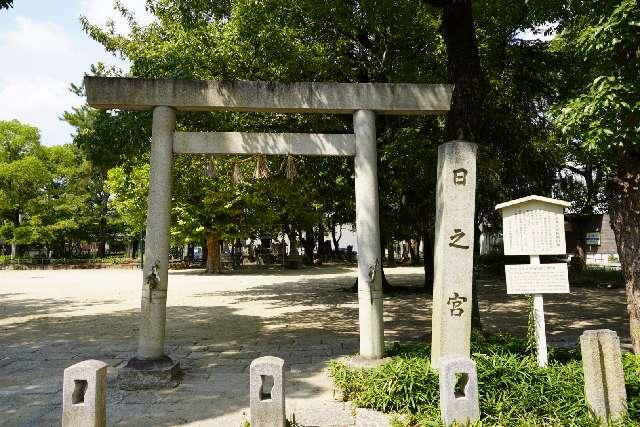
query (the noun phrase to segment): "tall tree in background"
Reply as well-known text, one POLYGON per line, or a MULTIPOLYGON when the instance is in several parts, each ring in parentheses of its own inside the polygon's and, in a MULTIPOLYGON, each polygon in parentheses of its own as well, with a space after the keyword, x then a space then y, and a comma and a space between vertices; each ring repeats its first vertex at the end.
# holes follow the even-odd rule
POLYGON ((558 123, 567 139, 567 144, 577 145, 582 156, 597 160, 606 174, 605 193, 608 210, 616 240, 625 282, 632 344, 635 353, 640 353, 640 77, 640 6, 636 0, 624 0, 613 2, 588 2, 572 4, 571 13, 560 25, 561 33, 553 47, 558 51, 574 60, 574 70, 580 70, 579 75, 585 76, 586 81, 571 92, 557 114, 558 123))
MULTIPOLYGON (((445 141, 458 140, 481 143, 484 121, 484 111, 483 104, 488 88, 487 76, 481 66, 471 0, 425 0, 431 5, 442 8, 442 21, 440 30, 446 46, 448 79, 450 83, 455 85, 450 109, 447 115, 445 130, 445 141)), ((480 320, 476 282, 474 278, 472 313, 472 324, 480 328, 480 320)))
POLYGON ((18 256, 18 238, 16 231, 20 225, 28 204, 39 195, 51 177, 45 162, 44 148, 40 143, 40 134, 37 128, 13 120, 11 121, 0 121, 0 216, 3 220, 2 227, 2 238, 11 242, 11 255, 12 259, 18 256))

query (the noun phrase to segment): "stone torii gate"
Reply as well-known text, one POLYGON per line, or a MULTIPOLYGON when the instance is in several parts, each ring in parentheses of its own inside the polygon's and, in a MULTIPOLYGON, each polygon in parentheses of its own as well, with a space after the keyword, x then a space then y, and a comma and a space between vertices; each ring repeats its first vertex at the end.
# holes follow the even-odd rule
POLYGON ((151 165, 148 200, 146 246, 144 265, 139 339, 137 353, 119 373, 119 385, 124 388, 140 388, 160 386, 171 382, 179 366, 165 354, 165 333, 168 266, 172 159, 174 154, 191 153, 354 156, 355 170, 356 228, 358 247, 358 287, 360 356, 367 359, 380 359, 384 351, 381 268, 375 114, 416 115, 445 114, 450 108, 452 85, 361 83, 285 83, 232 81, 158 80, 129 78, 84 77, 88 104, 96 109, 153 110, 151 165), (231 132, 197 133, 175 131, 176 111, 215 111, 353 114, 353 134, 276 134, 231 132))

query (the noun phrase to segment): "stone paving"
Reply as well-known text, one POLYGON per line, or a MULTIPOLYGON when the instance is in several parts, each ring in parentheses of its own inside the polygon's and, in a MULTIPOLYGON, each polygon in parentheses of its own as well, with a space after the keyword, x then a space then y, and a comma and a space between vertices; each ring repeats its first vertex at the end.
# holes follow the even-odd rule
MULTIPOLYGON (((356 294, 348 290, 355 279, 355 269, 346 267, 325 267, 296 271, 273 271, 233 273, 207 277, 196 271, 170 271, 167 317, 168 355, 180 361, 185 372, 181 386, 170 390, 126 392, 115 389, 115 372, 135 352, 139 306, 140 272, 120 270, 34 271, 0 271, 0 426, 60 425, 63 368, 85 359, 99 359, 109 363, 108 425, 168 426, 179 425, 240 426, 248 417, 249 363, 257 356, 272 355, 284 358, 288 365, 286 382, 287 416, 306 426, 380 425, 386 421, 377 414, 353 408, 351 404, 335 401, 325 362, 334 358, 356 352, 358 347, 356 294)), ((588 328, 608 328, 616 330, 624 341, 629 341, 623 289, 574 288, 570 295, 552 295, 545 299, 550 344, 574 344, 582 331, 588 328)), ((387 277, 398 288, 394 295, 385 297, 385 341, 424 341, 429 339, 430 297, 421 290, 422 272, 420 268, 387 269, 387 277)), ((520 335, 526 330, 526 298, 506 296, 503 282, 480 282, 481 309, 484 325, 488 330, 509 329, 520 335)))

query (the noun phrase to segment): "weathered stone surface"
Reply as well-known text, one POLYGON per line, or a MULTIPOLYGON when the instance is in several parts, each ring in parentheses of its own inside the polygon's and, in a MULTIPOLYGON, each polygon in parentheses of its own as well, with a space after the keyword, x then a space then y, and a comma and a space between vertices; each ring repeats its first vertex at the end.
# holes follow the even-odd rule
POLYGON ((353 116, 354 130, 356 136, 355 175, 356 221, 356 232, 358 247, 358 299, 360 338, 360 356, 364 358, 382 358, 384 351, 383 305, 382 292, 382 263, 380 241, 379 210, 375 114, 371 111, 356 111, 353 116))
POLYGON ((351 134, 319 134, 297 133, 258 133, 236 132, 176 132, 174 137, 173 150, 175 154, 186 153, 242 154, 294 155, 339 156, 353 156, 355 152, 355 136, 351 134))
POLYGON ((589 407, 593 414, 601 420, 602 425, 607 425, 608 420, 617 421, 625 415, 627 407, 626 394, 619 338, 615 331, 604 329, 585 331, 580 338, 581 349, 585 382, 585 396, 589 407))
POLYGON ((251 423, 251 427, 274 427, 286 425, 285 408, 285 397, 284 360, 273 356, 265 356, 253 360, 250 366, 250 401, 251 423))
POLYGON ((159 105, 171 106, 179 110, 203 110, 298 112, 316 112, 350 114, 357 110, 372 110, 380 113, 397 114, 445 114, 450 108, 452 85, 361 83, 323 83, 315 82, 285 83, 250 81, 161 80, 149 79, 94 77, 87 76, 84 81, 89 105, 97 108, 140 109, 151 109, 159 105))
POLYGON ((172 173, 171 174, 173 159, 172 146, 176 120, 176 111, 172 108, 162 106, 154 108, 153 117, 149 187, 143 275, 142 297, 138 349, 138 358, 151 360, 163 358, 165 350, 166 303, 168 280, 169 240, 172 173))
POLYGON ((107 367, 106 363, 96 360, 87 360, 68 367, 64 370, 63 389, 63 406, 62 427, 101 427, 106 426, 107 367))
POLYGON ((133 390, 156 389, 176 387, 180 383, 181 373, 179 362, 174 362, 167 356, 163 356, 162 358, 154 360, 143 360, 135 358, 130 359, 126 365, 118 370, 117 379, 118 388, 122 390, 133 390))
POLYGON ((474 361, 468 358, 449 358, 447 357, 440 360, 439 382, 440 400, 440 407, 442 419, 445 426, 450 426, 455 422, 465 425, 470 422, 478 420, 480 416, 478 389, 478 382, 476 366, 474 361))
POLYGON ((450 141, 438 147, 438 155, 434 263, 434 283, 432 333, 431 364, 434 369, 438 369, 440 359, 444 357, 469 357, 470 352, 473 263, 474 221, 476 178, 476 144, 462 141, 450 141))

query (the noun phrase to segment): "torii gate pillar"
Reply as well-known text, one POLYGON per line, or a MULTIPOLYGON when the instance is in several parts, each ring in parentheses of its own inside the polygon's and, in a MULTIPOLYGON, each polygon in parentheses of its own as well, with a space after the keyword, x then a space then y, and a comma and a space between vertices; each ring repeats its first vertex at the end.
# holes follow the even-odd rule
POLYGON ((151 153, 146 234, 146 241, 143 268, 143 279, 139 337, 137 355, 128 361, 127 365, 118 371, 118 383, 120 388, 129 389, 152 388, 175 385, 176 377, 179 370, 179 363, 175 362, 165 354, 165 335, 167 288, 168 278, 170 221, 173 151, 173 143, 176 120, 176 109, 165 106, 157 106, 153 110, 151 153))
POLYGON ((353 126, 356 139, 355 168, 356 228, 358 251, 358 298, 360 337, 360 356, 367 359, 378 359, 382 357, 384 352, 384 343, 381 257, 379 215, 379 207, 375 118, 375 112, 367 110, 357 110, 353 116, 353 126))

